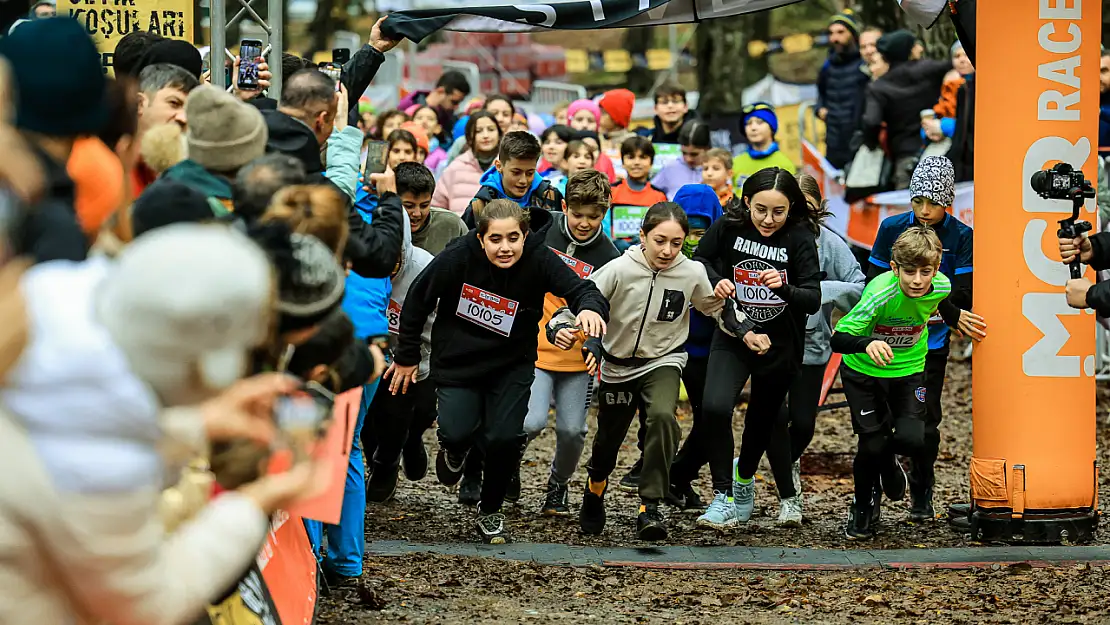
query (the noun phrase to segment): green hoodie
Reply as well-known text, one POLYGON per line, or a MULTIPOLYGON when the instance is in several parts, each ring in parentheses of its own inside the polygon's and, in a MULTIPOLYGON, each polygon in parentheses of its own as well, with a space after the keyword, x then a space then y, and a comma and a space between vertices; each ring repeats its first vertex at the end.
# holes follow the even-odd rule
POLYGON ((230 180, 222 176, 212 173, 193 161, 187 159, 172 166, 163 173, 162 177, 171 180, 175 180, 200 192, 207 196, 217 217, 223 216, 230 213, 229 207, 232 197, 232 189, 230 180))

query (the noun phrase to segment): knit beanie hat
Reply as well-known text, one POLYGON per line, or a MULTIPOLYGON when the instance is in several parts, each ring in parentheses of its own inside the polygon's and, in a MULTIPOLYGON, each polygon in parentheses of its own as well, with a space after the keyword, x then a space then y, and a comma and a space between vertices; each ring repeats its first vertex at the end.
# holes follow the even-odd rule
POLYGON ((876 49, 888 63, 892 65, 908 61, 917 38, 910 32, 906 30, 897 30, 881 36, 876 44, 876 49))
POLYGON ((203 61, 199 50, 189 43, 185 41, 174 39, 164 39, 151 45, 149 49, 144 53, 134 71, 136 76, 147 66, 162 63, 174 65, 183 68, 199 80, 203 67, 203 61))
POLYGON ((132 204, 131 212, 133 236, 137 237, 153 230, 179 223, 213 222, 216 218, 207 197, 199 191, 179 181, 170 179, 161 179, 148 187, 132 204))
POLYGON ((830 20, 829 25, 840 24, 849 30, 853 37, 858 40, 861 29, 861 25, 855 13, 851 9, 847 9, 835 15, 830 20))
POLYGON ((201 386, 209 391, 229 386, 247 372, 250 351, 269 337, 274 281, 272 268, 263 250, 246 237, 222 225, 176 224, 135 240, 122 251, 103 282, 96 300, 96 316, 127 356, 133 370, 165 398, 178 397, 196 384, 195 376, 199 371, 201 386))
POLYGON ((101 65, 101 55, 81 24, 70 18, 58 17, 28 21, 0 41, 0 53, 10 63, 16 124, 19 129, 57 137, 72 137, 97 133, 107 120, 106 84, 101 65))
POLYGON ((950 207, 954 202, 954 193, 955 177, 953 165, 946 156, 927 156, 919 162, 912 175, 909 187, 911 198, 924 197, 941 206, 950 207))
POLYGON ((235 172, 244 165, 265 153, 268 132, 262 113, 255 107, 240 101, 234 96, 210 85, 201 85, 192 91, 187 98, 185 108, 188 121, 186 136, 189 159, 210 171, 226 173, 235 172))
POLYGON ((280 315, 278 330, 282 333, 308 328, 318 324, 333 311, 341 305, 345 288, 345 272, 340 266, 333 251, 318 239, 310 235, 295 233, 289 235, 295 262, 280 278, 278 309, 280 315))
POLYGON ((604 93, 598 104, 603 111, 608 114, 615 124, 621 128, 628 128, 631 122, 631 118, 635 102, 635 96, 633 92, 627 89, 616 89, 604 93))
POLYGON ((586 99, 574 100, 568 107, 567 112, 567 117, 568 121, 574 118, 575 114, 579 111, 584 109, 589 111, 594 115, 595 121, 600 122, 601 112, 599 105, 594 101, 586 99))
POLYGON ((764 103, 758 103, 745 107, 744 122, 746 124, 748 119, 753 117, 762 120, 768 124, 771 128, 773 137, 777 133, 779 126, 779 122, 774 108, 772 105, 764 103))

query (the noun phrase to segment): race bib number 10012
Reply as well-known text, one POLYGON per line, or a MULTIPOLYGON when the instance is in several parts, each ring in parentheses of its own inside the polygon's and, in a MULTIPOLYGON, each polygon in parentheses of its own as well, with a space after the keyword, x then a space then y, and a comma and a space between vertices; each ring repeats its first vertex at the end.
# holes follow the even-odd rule
POLYGON ((505 337, 510 335, 518 308, 518 302, 489 292, 468 284, 464 284, 460 296, 456 312, 458 316, 505 337))

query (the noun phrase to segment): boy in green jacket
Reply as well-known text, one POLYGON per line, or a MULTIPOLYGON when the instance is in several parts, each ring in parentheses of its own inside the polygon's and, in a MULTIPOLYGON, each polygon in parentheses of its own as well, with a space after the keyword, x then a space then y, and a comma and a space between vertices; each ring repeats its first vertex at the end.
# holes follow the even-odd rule
POLYGON ((892 247, 891 270, 873 279, 866 287, 858 304, 838 322, 830 342, 832 349, 844 355, 840 373, 858 443, 854 465, 855 499, 849 509, 846 534, 849 539, 871 538, 878 522, 882 494, 894 501, 903 500, 907 486, 906 476, 894 453, 909 455, 924 444, 925 396, 924 370, 928 344, 924 338, 928 321, 951 291, 951 282, 939 270, 943 248, 938 236, 927 226, 914 226, 902 233, 892 247))

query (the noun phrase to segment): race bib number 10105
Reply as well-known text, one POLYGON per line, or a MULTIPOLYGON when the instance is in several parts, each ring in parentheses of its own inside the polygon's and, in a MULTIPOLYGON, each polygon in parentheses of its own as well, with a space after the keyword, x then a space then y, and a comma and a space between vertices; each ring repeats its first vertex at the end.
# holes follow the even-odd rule
POLYGON ((468 284, 464 284, 460 296, 456 313, 459 316, 500 335, 508 337, 511 332, 519 304, 515 301, 489 292, 468 284))

